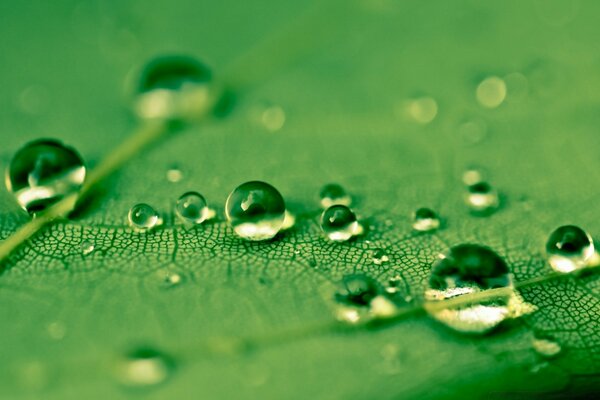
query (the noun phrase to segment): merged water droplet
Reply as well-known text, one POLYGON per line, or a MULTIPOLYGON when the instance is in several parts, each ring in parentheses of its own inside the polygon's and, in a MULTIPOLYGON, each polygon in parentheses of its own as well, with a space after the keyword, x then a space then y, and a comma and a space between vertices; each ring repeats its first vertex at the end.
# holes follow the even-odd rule
POLYGON ((381 265, 389 261, 389 257, 384 249, 379 248, 374 250, 373 251, 372 255, 373 263, 377 265, 381 265))
POLYGON ((500 78, 496 76, 492 76, 483 80, 477 87, 476 94, 477 99, 481 105, 487 108, 495 108, 501 105, 505 100, 507 91, 506 88, 506 83, 500 78))
POLYGON ((176 365, 173 359, 169 356, 155 349, 146 347, 141 347, 134 350, 125 355, 125 357, 118 362, 116 368, 116 377, 124 385, 136 387, 150 387, 161 383, 167 380, 174 371, 176 365))
POLYGON ((587 262, 591 259, 594 254, 594 244, 592 239, 588 233, 579 227, 571 225, 566 225, 558 228, 551 233, 546 244, 546 251, 549 263, 555 271, 563 273, 569 273, 587 266, 587 262))
POLYGON ((145 232, 150 230, 161 224, 159 215, 157 211, 151 206, 144 203, 140 203, 135 205, 129 210, 128 217, 128 223, 135 231, 140 232, 145 232))
POLYGON ((352 202, 352 198, 341 185, 335 183, 331 183, 323 186, 320 191, 320 201, 322 208, 326 209, 334 205, 339 205, 350 206, 352 202))
POLYGON ((135 111, 140 118, 149 119, 190 120, 202 115, 212 106, 215 88, 211 72, 207 67, 191 57, 183 56, 163 56, 150 61, 143 70, 139 81, 135 103, 135 111))
POLYGON ((465 196, 465 201, 470 209, 472 214, 476 215, 485 216, 490 214, 497 210, 499 206, 499 195, 496 189, 486 182, 482 181, 468 186, 465 196))
MULTIPOLYGON (((58 141, 50 139, 43 139, 30 142, 18 151, 12 159, 6 173, 6 185, 8 189, 15 197, 20 206, 30 213, 40 212, 69 195, 78 191, 84 183, 86 171, 82 158, 73 148, 66 146, 58 141)), ((75 207, 75 197, 71 207, 75 207)))
POLYGON ((511 304, 514 300, 514 291, 512 285, 512 277, 504 260, 492 250, 483 246, 472 244, 464 244, 453 247, 437 262, 433 266, 425 296, 427 301, 425 309, 434 318, 453 329, 461 332, 474 333, 481 333, 489 331, 506 319, 512 317, 511 304))
POLYGON ((440 220, 437 214, 432 210, 428 208, 419 208, 414 214, 412 226, 414 230, 421 232, 430 232, 436 230, 440 227, 440 220))
POLYGON ((335 205, 326 209, 322 214, 320 224, 322 230, 328 239, 334 241, 347 241, 360 232, 360 226, 354 213, 349 207, 342 205, 335 205))
POLYGON ((210 214, 210 210, 204 197, 200 194, 193 191, 189 191, 180 196, 176 203, 175 211, 178 218, 184 223, 190 225, 196 225, 201 224, 209 218, 210 214))
POLYGON ((286 211, 284 199, 277 189, 267 183, 259 181, 251 181, 243 184, 234 189, 228 197, 225 206, 226 216, 236 234, 245 239, 255 241, 267 240, 272 238, 279 232, 283 225, 286 211))

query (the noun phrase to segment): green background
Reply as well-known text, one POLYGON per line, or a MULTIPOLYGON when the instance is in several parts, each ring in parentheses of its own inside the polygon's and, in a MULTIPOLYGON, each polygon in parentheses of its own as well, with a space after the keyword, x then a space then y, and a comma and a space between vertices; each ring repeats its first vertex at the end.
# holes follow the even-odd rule
MULTIPOLYGON (((135 127, 126 81, 149 58, 170 52, 197 56, 233 87, 237 103, 229 115, 189 127, 133 158, 102 187, 94 204, 79 219, 54 225, 26 244, 5 263, 0 282, 0 397, 13 399, 200 398, 322 399, 497 397, 584 395, 600 390, 599 284, 597 274, 547 283, 522 292, 540 310, 483 337, 459 335, 422 315, 380 330, 288 335, 306 326, 333 320, 329 289, 344 274, 360 270, 383 282, 399 274, 402 293, 419 299, 434 258, 451 245, 467 242, 488 244, 506 258, 518 281, 550 272, 541 251, 549 231, 565 223, 579 224, 593 235, 600 235, 598 202, 600 101, 600 3, 593 1, 395 1, 391 0, 307 1, 148 1, 1 2, 0 7, 0 165, 4 170, 14 152, 31 138, 56 137, 78 149, 91 168, 135 127), (236 238, 221 218, 190 232, 171 224, 174 199, 187 190, 198 190, 221 212, 228 192, 243 181, 264 179, 280 189, 291 210, 301 215, 295 230, 270 243, 246 243, 236 238), (323 240, 317 223, 319 187, 330 181, 340 182, 354 195, 356 210, 372 227, 366 236, 350 243, 333 244, 323 240), (174 356, 178 366, 166 383, 142 391, 119 386, 112 373, 112 361, 130 347, 149 344, 174 356), (463 203, 462 171, 473 165, 481 167, 503 196, 501 210, 486 219, 471 216, 463 203), (135 234, 124 223, 129 207, 143 201, 166 213, 167 226, 146 235, 135 234), (487 76, 501 76, 508 84, 507 100, 495 110, 482 107, 474 96, 477 85, 487 76), (409 214, 420 206, 431 206, 445 218, 444 228, 433 235, 412 234, 409 214), (407 100, 424 95, 435 99, 440 109, 431 124, 419 124, 398 110, 407 100), (287 120, 281 131, 269 132, 255 117, 265 104, 281 106, 287 120), (530 348, 533 335, 551 335, 564 349, 556 359, 544 360, 530 348), (222 347, 247 336, 262 338, 251 351, 227 352, 222 347), (377 267, 370 258, 374 249, 385 248, 391 262, 377 267), (460 126, 469 120, 485 127, 480 137, 463 133, 460 126), (185 175, 180 183, 167 182, 166 171, 176 163, 185 175), (180 285, 166 290, 163 277, 175 271, 184 278, 180 285), (93 254, 82 255, 81 241, 94 242, 93 254), (48 325, 64 327, 63 339, 48 332, 48 325)), ((6 237, 27 219, 7 191, 0 191, 0 237, 6 237)))

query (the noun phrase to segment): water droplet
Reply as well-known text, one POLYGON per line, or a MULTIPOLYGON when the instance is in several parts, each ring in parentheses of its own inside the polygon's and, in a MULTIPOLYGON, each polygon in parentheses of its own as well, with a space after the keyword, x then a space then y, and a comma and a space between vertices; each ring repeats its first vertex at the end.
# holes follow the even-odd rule
POLYGON ((467 186, 472 186, 482 182, 485 180, 484 177, 485 176, 483 171, 477 168, 469 168, 464 171, 462 175, 462 179, 463 183, 467 186))
POLYGON ((254 241, 267 240, 272 238, 279 232, 283 225, 286 211, 284 199, 277 189, 267 183, 259 181, 251 181, 243 184, 234 189, 228 197, 226 203, 226 217, 233 228, 236 234, 245 239, 254 241))
POLYGON ((560 353, 562 349, 559 343, 555 341, 551 340, 547 338, 534 338, 532 342, 532 346, 534 350, 541 356, 547 358, 552 358, 556 356, 560 353))
POLYGON ((360 226, 354 213, 351 209, 343 205, 335 205, 328 208, 322 213, 320 226, 327 238, 333 241, 347 241, 360 232, 360 226))
MULTIPOLYGON (((20 206, 31 214, 42 211, 69 195, 78 191, 83 184, 86 174, 86 169, 80 156, 73 148, 65 146, 61 142, 50 139, 42 139, 28 143, 15 154, 10 163, 6 176, 6 185, 8 189, 15 197, 20 206)), ((76 199, 72 199, 74 208, 76 199)))
POLYGON ((177 201, 175 209, 176 214, 183 223, 190 225, 202 224, 209 217, 209 210, 205 198, 200 194, 193 191, 182 194, 177 201))
POLYGON ((410 117, 420 124, 427 124, 433 121, 437 115, 438 111, 438 105, 434 98, 428 97, 422 97, 409 101, 407 105, 407 111, 410 117))
POLYGON ((465 195, 465 201, 474 215, 486 216, 494 212, 499 206, 499 196, 497 191, 487 182, 481 182, 467 186, 467 191, 465 195))
POLYGON ((485 79, 479 84, 476 90, 476 95, 477 99, 481 105, 487 108, 495 108, 501 105, 505 99, 506 95, 506 85, 503 79, 496 76, 492 76, 485 79))
POLYGON ((422 232, 430 232, 435 230, 440 227, 440 220, 436 213, 432 210, 428 208, 420 208, 415 211, 412 226, 414 230, 422 232))
POLYGON ((167 355, 154 349, 143 347, 136 349, 125 355, 123 359, 118 362, 116 370, 118 380, 127 386, 144 387, 154 386, 163 382, 172 374, 175 368, 175 363, 173 359, 167 355))
POLYGON ((427 301, 425 309, 432 317, 453 329, 461 332, 476 333, 487 332, 511 316, 510 303, 514 293, 511 274, 504 260, 489 248, 483 246, 471 244, 454 246, 433 265, 425 297, 427 301), (458 300, 454 305, 449 299, 458 300))
POLYGON ((92 253, 94 251, 95 247, 93 243, 86 240, 85 240, 80 243, 82 254, 84 255, 88 255, 92 253))
POLYGON ((55 321, 47 325, 47 330, 48 334, 52 339, 56 340, 60 340, 64 338, 66 334, 66 329, 65 325, 60 322, 55 321))
POLYGON ((322 187, 320 191, 320 201, 322 208, 326 209, 334 205, 339 205, 350 206, 352 202, 352 198, 345 190, 341 185, 334 183, 330 183, 322 187))
POLYGON ((563 273, 569 273, 587 266, 587 262, 591 259, 594 253, 594 247, 593 240, 587 232, 577 226, 567 225, 558 228, 551 233, 546 244, 546 251, 549 263, 555 271, 563 273))
POLYGON ((158 212, 154 208, 147 204, 143 203, 135 204, 129 211, 128 216, 128 222, 131 227, 136 231, 141 232, 145 232, 150 230, 161 224, 161 221, 158 212))
POLYGON ((384 249, 379 248, 374 250, 373 251, 372 257, 374 264, 379 265, 380 265, 389 261, 389 258, 387 254, 384 249))
POLYGON ((285 212, 284 221, 282 225, 281 230, 288 230, 294 227, 294 226, 296 222, 296 216, 287 210, 285 212))
POLYGON ((211 106, 215 102, 212 98, 215 90, 211 72, 207 67, 192 58, 184 56, 165 56, 154 59, 147 64, 142 72, 138 85, 135 103, 135 111, 140 118, 151 119, 188 120, 202 116, 211 106))
POLYGON ((182 283, 183 279, 181 275, 177 273, 170 273, 165 276, 164 281, 164 282, 167 287, 173 287, 178 285, 182 283))
POLYGON ((458 128, 459 133, 463 141, 467 145, 474 145, 479 143, 483 141, 487 134, 487 124, 483 120, 477 119, 464 121, 458 128))
POLYGON ((277 106, 270 106, 263 111, 261 115, 261 122, 265 128, 271 132, 275 132, 281 129, 284 125, 286 120, 286 116, 284 111, 281 107, 277 106))
POLYGON ((401 284, 402 285, 404 285, 404 281, 400 275, 396 275, 388 280, 387 286, 385 287, 385 291, 390 294, 395 294, 399 292, 401 284))
POLYGON ((167 170, 166 175, 168 181, 172 183, 176 183, 180 182, 183 178, 183 173, 178 167, 174 166, 173 166, 167 170))
POLYGON ((348 305, 365 307, 369 306, 371 302, 380 292, 379 284, 375 280, 364 274, 350 274, 343 277, 336 292, 334 297, 337 302, 348 305))

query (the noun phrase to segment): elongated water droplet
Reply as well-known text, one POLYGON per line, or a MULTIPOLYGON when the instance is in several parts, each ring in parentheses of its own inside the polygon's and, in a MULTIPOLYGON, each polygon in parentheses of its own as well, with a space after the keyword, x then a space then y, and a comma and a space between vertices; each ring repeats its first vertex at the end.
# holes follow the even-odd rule
POLYGON ((476 92, 477 99, 481 105, 487 108, 495 108, 501 105, 504 101, 506 97, 506 83, 500 78, 496 76, 485 78, 478 86, 476 92))
POLYGON ((372 256, 373 262, 374 264, 379 265, 383 264, 389 261, 389 257, 384 249, 379 248, 374 250, 373 251, 372 256))
POLYGON ((208 219, 210 213, 205 199, 201 194, 191 191, 183 194, 177 201, 175 209, 176 214, 183 223, 190 225, 196 225, 201 224, 208 219))
POLYGON ((92 253, 94 251, 95 247, 93 243, 89 241, 85 240, 80 244, 83 255, 88 255, 92 253))
POLYGON ((135 111, 140 118, 149 119, 190 120, 203 115, 214 103, 215 89, 211 72, 207 67, 191 57, 181 56, 163 56, 150 61, 143 70, 139 81, 135 103, 135 111))
POLYGON ((135 230, 139 232, 145 232, 150 230, 154 228, 158 225, 160 225, 160 218, 158 212, 154 208, 147 204, 143 203, 135 204, 129 211, 128 216, 128 222, 131 227, 135 230))
POLYGON ((558 228, 551 233, 546 244, 546 251, 549 263, 555 271, 563 273, 569 273, 585 267, 594 254, 594 244, 592 239, 588 233, 579 227, 571 225, 566 225, 558 228))
POLYGON ((489 331, 506 319, 511 317, 510 303, 514 293, 511 275, 505 261, 489 248, 472 244, 465 244, 453 247, 433 266, 425 296, 428 301, 425 308, 432 317, 453 329, 461 332, 474 333, 481 333, 489 331), (452 305, 449 299, 460 301, 452 305))
POLYGON ((432 210, 428 208, 420 208, 415 211, 412 226, 414 230, 421 232, 430 232, 436 230, 440 227, 440 220, 437 214, 432 210))
MULTIPOLYGON (((11 161, 6 174, 6 185, 8 189, 15 197, 20 206, 31 214, 42 211, 69 195, 79 190, 83 184, 86 174, 86 169, 80 156, 73 148, 65 146, 61 142, 50 139, 43 139, 28 143, 15 154, 11 161)), ((75 198, 72 206, 75 206, 75 198)))
POLYGON ((334 183, 324 185, 320 191, 320 201, 322 208, 326 209, 334 205, 339 205, 350 206, 352 202, 352 198, 341 185, 334 183))
POLYGON ((533 339, 532 344, 533 349, 541 356, 545 358, 551 358, 556 357, 560 353, 562 349, 559 343, 555 341, 548 338, 537 338, 537 337, 533 339))
POLYGON ((153 348, 142 347, 135 349, 127 354, 123 359, 118 362, 116 370, 117 378, 123 385, 138 387, 147 387, 159 384, 167 380, 174 371, 175 367, 175 363, 173 359, 167 355, 153 348))
POLYGON ((475 184, 474 184, 467 187, 467 191, 465 195, 465 202, 469 207, 473 215, 486 216, 496 211, 499 206, 499 196, 497 191, 487 182, 480 182, 475 184))
POLYGON ((322 230, 328 239, 334 241, 347 241, 359 233, 361 229, 356 216, 352 210, 346 206, 342 205, 335 205, 328 208, 322 213, 320 225, 322 230))
POLYGON ((251 181, 243 184, 234 189, 228 197, 226 203, 226 217, 237 235, 245 239, 255 241, 267 240, 273 238, 282 228, 285 217, 285 203, 283 198, 279 191, 269 184, 261 181, 251 181))

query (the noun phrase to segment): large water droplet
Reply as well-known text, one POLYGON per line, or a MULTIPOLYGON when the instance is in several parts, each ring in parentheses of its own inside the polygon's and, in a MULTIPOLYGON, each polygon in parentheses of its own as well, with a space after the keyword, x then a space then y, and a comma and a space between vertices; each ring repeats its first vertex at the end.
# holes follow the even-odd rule
POLYGON ((549 263, 555 271, 563 273, 569 273, 582 268, 586 268, 587 263, 592 257, 594 253, 594 247, 593 240, 587 232, 577 226, 567 225, 558 228, 551 233, 546 244, 546 251, 549 263))
POLYGON ((507 266, 503 259, 490 249, 483 246, 472 244, 464 244, 453 247, 437 262, 433 266, 425 296, 428 301, 425 308, 431 316, 451 328, 461 332, 476 333, 483 333, 495 327, 506 319, 511 317, 511 302, 513 298, 512 279, 507 266), (455 299, 459 302, 452 305, 449 299, 455 299))
POLYGON ((190 120, 202 115, 211 107, 215 90, 211 72, 207 67, 191 57, 181 56, 166 56, 156 58, 148 63, 142 72, 138 86, 135 104, 135 110, 140 118, 151 119, 190 120))
MULTIPOLYGON (((86 169, 80 156, 73 148, 65 146, 59 141, 47 139, 33 141, 27 144, 16 153, 12 159, 6 173, 6 185, 8 189, 15 197, 20 206, 30 213, 40 212, 81 188, 86 175, 86 169)), ((72 205, 75 206, 75 198, 72 205)))
POLYGON ((181 221, 186 224, 193 225, 201 224, 210 217, 210 212, 205 199, 202 195, 194 191, 190 191, 183 194, 177 201, 175 209, 176 214, 181 221))
POLYGON ((354 213, 349 207, 342 205, 335 205, 328 208, 322 213, 320 225, 327 238, 333 241, 347 241, 357 234, 360 230, 360 226, 354 213))
POLYGON ((335 183, 331 183, 323 186, 320 191, 320 202, 321 206, 325 209, 330 207, 334 205, 339 205, 350 206, 352 202, 352 198, 341 185, 335 183))
POLYGON ((272 238, 279 232, 283 225, 286 211, 284 199, 277 189, 267 183, 259 181, 251 181, 243 184, 234 189, 228 197, 226 203, 226 217, 233 228, 236 234, 245 239, 254 241, 267 240, 272 238))
POLYGON ((494 212, 499 206, 499 196, 497 191, 488 182, 480 182, 467 186, 467 191, 465 195, 465 201, 474 215, 486 216, 494 212))
POLYGON ((123 359, 118 362, 116 370, 118 380, 127 386, 144 387, 154 386, 163 382, 172 374, 175 368, 175 363, 173 359, 167 355, 152 348, 143 347, 135 349, 126 355, 123 359))
POLYGON ((485 78, 478 86, 476 92, 477 99, 481 105, 487 108, 495 108, 502 104, 506 97, 506 83, 500 78, 496 76, 485 78))
POLYGON ((430 232, 435 230, 440 227, 440 220, 437 214, 432 210, 428 208, 420 208, 415 211, 412 226, 414 230, 421 232, 430 232))
POLYGON ((143 203, 135 204, 129 211, 128 216, 128 222, 131 227, 135 230, 139 232, 143 232, 148 231, 154 228, 161 223, 160 218, 158 212, 154 208, 147 204, 143 203))

